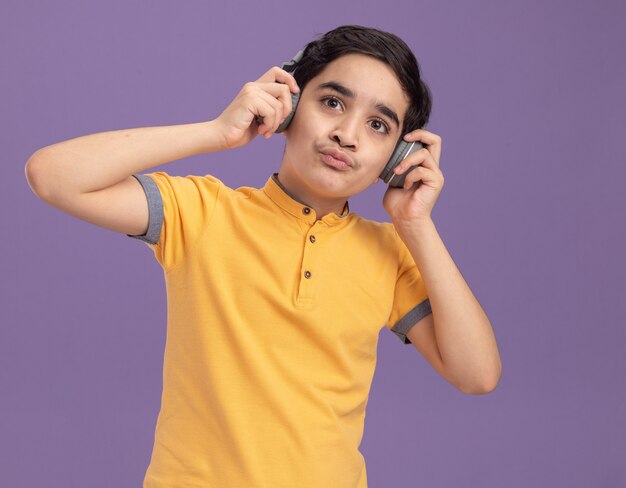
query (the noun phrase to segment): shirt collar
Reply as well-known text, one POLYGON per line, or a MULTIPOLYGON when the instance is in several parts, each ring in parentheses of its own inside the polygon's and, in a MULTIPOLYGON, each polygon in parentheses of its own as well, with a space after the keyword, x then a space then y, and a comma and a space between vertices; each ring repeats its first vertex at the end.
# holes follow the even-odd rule
MULTIPOLYGON (((290 193, 282 184, 278 179, 278 173, 273 173, 264 186, 263 190, 273 202, 293 216, 312 224, 317 220, 316 212, 313 208, 290 193)), ((349 203, 347 200, 341 215, 334 212, 328 214, 320 219, 328 224, 337 223, 348 220, 346 217, 351 216, 349 203)))

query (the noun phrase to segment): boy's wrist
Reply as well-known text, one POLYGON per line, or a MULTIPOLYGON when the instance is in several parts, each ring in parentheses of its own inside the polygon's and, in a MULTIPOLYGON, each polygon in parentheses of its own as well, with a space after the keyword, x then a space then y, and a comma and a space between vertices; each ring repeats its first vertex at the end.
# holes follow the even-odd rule
POLYGON ((204 153, 220 151, 228 148, 224 135, 217 120, 213 119, 205 122, 201 122, 200 125, 202 128, 203 140, 203 144, 202 148, 204 153))

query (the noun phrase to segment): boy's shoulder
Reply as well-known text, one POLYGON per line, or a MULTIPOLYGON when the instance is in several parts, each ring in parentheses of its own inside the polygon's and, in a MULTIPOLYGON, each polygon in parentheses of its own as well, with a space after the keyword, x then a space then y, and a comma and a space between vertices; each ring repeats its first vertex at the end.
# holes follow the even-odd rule
POLYGON ((370 238, 374 238, 388 246, 396 244, 399 238, 396 232, 395 228, 391 222, 379 221, 367 218, 355 213, 353 215, 353 223, 352 228, 353 232, 368 236, 370 238))

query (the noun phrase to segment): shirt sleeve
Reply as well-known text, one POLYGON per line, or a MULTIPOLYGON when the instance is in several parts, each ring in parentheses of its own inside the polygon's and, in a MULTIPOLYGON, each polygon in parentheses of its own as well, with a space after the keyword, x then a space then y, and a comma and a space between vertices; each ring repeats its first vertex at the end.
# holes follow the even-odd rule
POLYGON ((173 267, 182 260, 190 248, 201 236, 207 230, 223 184, 220 180, 212 176, 173 176, 161 171, 151 173, 133 175, 143 187, 147 199, 149 212, 149 222, 147 232, 141 235, 126 235, 132 238, 142 240, 152 249, 159 264, 165 269, 173 267))
POLYGON ((407 332, 421 319, 432 312, 424 283, 418 268, 410 252, 405 244, 393 228, 394 239, 398 250, 398 270, 391 314, 386 326, 405 344, 412 344, 406 336, 407 332))

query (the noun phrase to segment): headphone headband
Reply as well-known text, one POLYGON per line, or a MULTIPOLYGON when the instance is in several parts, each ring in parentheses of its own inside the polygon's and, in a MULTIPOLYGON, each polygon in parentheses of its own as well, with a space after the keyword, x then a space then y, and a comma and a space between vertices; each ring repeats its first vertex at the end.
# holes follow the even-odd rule
POLYGON ((302 58, 303 57, 304 49, 302 49, 296 53, 291 60, 284 63, 281 66, 282 69, 288 72, 293 72, 302 58))

